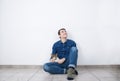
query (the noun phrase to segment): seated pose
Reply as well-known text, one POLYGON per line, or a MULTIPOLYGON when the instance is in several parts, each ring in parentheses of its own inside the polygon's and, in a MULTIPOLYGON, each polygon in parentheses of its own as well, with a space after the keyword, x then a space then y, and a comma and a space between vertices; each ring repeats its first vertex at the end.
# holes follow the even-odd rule
POLYGON ((77 65, 78 51, 76 45, 76 44, 73 40, 67 39, 67 33, 65 28, 62 28, 58 30, 58 34, 60 39, 59 41, 55 42, 52 48, 52 52, 50 60, 50 62, 44 64, 43 68, 44 70, 45 71, 51 74, 67 74, 67 79, 69 80, 73 80, 78 73, 76 69, 75 69, 77 65))

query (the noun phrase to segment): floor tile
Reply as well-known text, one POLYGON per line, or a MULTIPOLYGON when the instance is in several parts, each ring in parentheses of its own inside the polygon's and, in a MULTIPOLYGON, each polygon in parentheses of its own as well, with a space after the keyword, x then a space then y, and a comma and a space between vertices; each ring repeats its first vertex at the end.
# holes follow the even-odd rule
POLYGON ((80 74, 76 77, 76 81, 100 81, 98 79, 88 72, 86 72, 81 74, 80 74))
POLYGON ((110 78, 106 77, 108 78, 101 78, 100 81, 120 81, 120 78, 112 78, 108 77, 110 78))
POLYGON ((36 73, 29 81, 53 81, 53 75, 50 74, 45 72, 41 69, 42 70, 40 70, 37 72, 36 73))
POLYGON ((112 73, 101 68, 98 69, 98 68, 94 69, 90 70, 92 69, 88 69, 89 72, 93 75, 99 78, 106 77, 114 77, 116 76, 112 73))
POLYGON ((2 69, 0 72, 0 81, 4 81, 8 79, 17 74, 18 73, 14 70, 16 69, 2 69))
POLYGON ((15 74, 9 78, 4 81, 27 81, 36 73, 37 69, 17 69, 16 72, 16 74, 15 74))

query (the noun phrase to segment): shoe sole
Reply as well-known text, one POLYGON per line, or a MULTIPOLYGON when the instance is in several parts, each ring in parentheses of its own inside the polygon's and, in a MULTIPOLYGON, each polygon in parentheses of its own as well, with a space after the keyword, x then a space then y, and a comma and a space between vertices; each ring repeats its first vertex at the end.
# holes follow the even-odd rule
POLYGON ((74 80, 74 78, 68 77, 67 76, 67 80, 74 80))

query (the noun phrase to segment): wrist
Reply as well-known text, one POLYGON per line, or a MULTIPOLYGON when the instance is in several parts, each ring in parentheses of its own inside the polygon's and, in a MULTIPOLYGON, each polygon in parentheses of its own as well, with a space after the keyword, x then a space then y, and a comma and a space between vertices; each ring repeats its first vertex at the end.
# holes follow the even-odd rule
POLYGON ((65 61, 67 59, 63 58, 61 59, 65 61))

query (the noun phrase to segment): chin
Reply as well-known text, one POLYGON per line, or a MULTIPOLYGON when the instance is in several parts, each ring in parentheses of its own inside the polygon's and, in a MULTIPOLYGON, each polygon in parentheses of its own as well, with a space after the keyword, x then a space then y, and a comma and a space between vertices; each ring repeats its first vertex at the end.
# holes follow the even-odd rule
POLYGON ((66 38, 67 38, 67 36, 63 37, 66 38))
POLYGON ((67 34, 66 36, 63 36, 67 38, 67 34))

